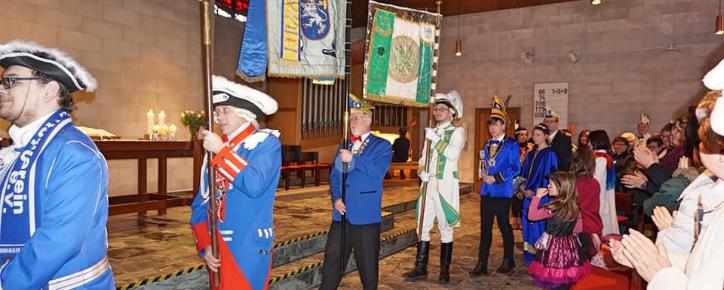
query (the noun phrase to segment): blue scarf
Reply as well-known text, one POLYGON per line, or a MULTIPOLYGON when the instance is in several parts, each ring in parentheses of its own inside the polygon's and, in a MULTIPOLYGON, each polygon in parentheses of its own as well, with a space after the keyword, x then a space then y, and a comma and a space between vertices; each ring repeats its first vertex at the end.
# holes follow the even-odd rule
POLYGON ((23 147, 14 149, 20 154, 11 165, 9 172, 2 177, 2 192, 0 193, 2 202, 0 217, 0 260, 9 259, 16 255, 34 233, 38 224, 40 215, 35 209, 36 191, 36 183, 35 176, 37 159, 51 140, 62 128, 71 123, 71 119, 69 113, 61 109, 51 115, 35 133, 29 143, 23 147))

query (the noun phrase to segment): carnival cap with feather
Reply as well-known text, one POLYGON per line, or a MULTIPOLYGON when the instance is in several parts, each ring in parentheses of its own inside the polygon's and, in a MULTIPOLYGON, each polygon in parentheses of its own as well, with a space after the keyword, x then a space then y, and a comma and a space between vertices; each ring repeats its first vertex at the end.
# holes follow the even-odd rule
POLYGON ((436 104, 445 104, 448 108, 453 109, 453 118, 463 118, 463 106, 462 99, 460 95, 456 90, 452 90, 446 94, 440 93, 436 93, 434 100, 436 104))
POLYGON ((547 118, 555 118, 556 120, 560 120, 560 116, 553 110, 553 108, 548 105, 545 105, 545 111, 546 109, 545 116, 547 118))
POLYGON ((79 90, 90 92, 94 91, 97 86, 97 82, 86 69, 65 53, 57 49, 44 47, 34 42, 23 40, 11 40, 11 41, 0 44, 0 66, 6 69, 13 65, 22 66, 40 72, 61 83, 71 92, 79 90))
POLYGON ((650 122, 650 118, 648 114, 642 111, 639 123, 644 124, 649 124, 650 122))
MULTIPOLYGON (((724 58, 719 64, 706 74, 703 80, 706 87, 712 90, 719 90, 724 92, 724 58)), ((714 108, 711 113, 710 121, 712 129, 718 134, 724 136, 724 97, 719 97, 716 101, 714 108)))
POLYGON ((493 102, 491 106, 491 113, 489 118, 496 118, 502 120, 502 121, 507 123, 508 115, 507 116, 507 111, 508 103, 511 97, 510 95, 509 95, 504 102, 499 96, 495 95, 493 97, 493 102))
POLYGON ((348 104, 350 109, 350 113, 361 113, 372 114, 372 110, 375 108, 371 104, 367 102, 363 99, 358 98, 357 96, 351 93, 350 92, 348 100, 348 104))
POLYGON ((278 108, 277 102, 270 96, 262 92, 244 85, 233 82, 221 76, 214 75, 212 78, 213 88, 213 106, 231 106, 247 110, 258 116, 274 114, 278 108))

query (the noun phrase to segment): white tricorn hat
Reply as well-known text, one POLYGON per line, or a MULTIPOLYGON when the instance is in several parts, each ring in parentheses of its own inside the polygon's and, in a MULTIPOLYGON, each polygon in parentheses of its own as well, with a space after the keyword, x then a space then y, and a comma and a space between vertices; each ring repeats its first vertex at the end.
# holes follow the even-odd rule
POLYGON ((452 90, 446 94, 440 93, 435 93, 435 104, 445 104, 454 111, 454 118, 463 118, 463 106, 462 99, 460 95, 456 90, 452 90))
POLYGON ((14 65, 22 66, 40 72, 61 83, 71 92, 79 90, 91 92, 95 89, 97 85, 96 81, 86 69, 65 53, 57 49, 43 47, 36 43, 24 40, 11 40, 11 41, 0 44, 0 66, 4 68, 14 65))
MULTIPOLYGON (((719 64, 706 74, 703 80, 705 86, 712 90, 724 90, 724 58, 719 64)), ((724 136, 724 97, 719 97, 716 101, 714 108, 711 113, 710 120, 712 129, 718 134, 724 136)))
POLYGON ((221 76, 214 75, 212 78, 213 88, 213 106, 231 106, 248 110, 257 116, 274 114, 278 108, 277 102, 267 94, 244 85, 233 82, 221 76))

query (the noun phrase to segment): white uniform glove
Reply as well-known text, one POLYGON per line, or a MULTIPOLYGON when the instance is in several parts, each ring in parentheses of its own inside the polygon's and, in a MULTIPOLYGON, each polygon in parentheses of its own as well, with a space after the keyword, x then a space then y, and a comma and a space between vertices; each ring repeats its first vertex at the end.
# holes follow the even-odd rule
POLYGON ((429 173, 425 172, 418 172, 418 175, 422 182, 426 182, 428 181, 430 176, 429 177, 429 173))
POLYGON ((426 135, 425 133, 425 135, 426 139, 430 140, 432 144, 434 144, 438 142, 440 140, 441 136, 437 133, 435 128, 425 128, 426 135))

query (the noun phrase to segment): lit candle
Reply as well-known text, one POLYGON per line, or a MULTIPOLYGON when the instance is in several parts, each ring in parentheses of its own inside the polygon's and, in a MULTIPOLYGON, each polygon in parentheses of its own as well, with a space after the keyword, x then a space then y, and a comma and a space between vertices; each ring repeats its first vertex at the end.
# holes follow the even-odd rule
POLYGON ((165 123, 166 125, 165 120, 166 115, 164 111, 162 109, 158 115, 159 125, 164 125, 165 123))
POLYGON ((152 139, 153 129, 155 116, 153 110, 151 109, 146 113, 147 119, 147 132, 149 136, 149 140, 152 139))

